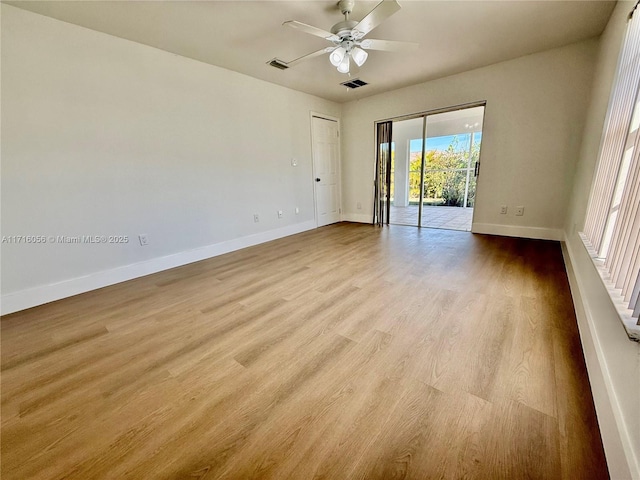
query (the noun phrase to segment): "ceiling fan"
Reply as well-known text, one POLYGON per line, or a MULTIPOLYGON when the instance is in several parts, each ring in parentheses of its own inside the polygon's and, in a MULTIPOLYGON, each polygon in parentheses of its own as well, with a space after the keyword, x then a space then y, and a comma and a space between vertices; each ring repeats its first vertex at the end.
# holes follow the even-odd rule
POLYGON ((307 24, 292 20, 282 24, 330 41, 333 45, 305 55, 290 62, 282 62, 287 68, 303 61, 329 52, 330 63, 341 73, 349 73, 351 59, 359 67, 364 64, 368 56, 367 50, 394 51, 405 51, 417 48, 418 44, 414 43, 372 39, 364 39, 366 35, 389 17, 402 8, 396 0, 383 0, 360 21, 349 20, 349 17, 353 9, 355 0, 340 0, 337 4, 345 19, 332 27, 330 32, 307 24))

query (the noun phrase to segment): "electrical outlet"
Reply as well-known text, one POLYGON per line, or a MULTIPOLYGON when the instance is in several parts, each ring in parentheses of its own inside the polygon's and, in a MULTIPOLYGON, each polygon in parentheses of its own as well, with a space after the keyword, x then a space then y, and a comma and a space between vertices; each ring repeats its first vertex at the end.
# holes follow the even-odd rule
POLYGON ((283 218, 283 212, 282 210, 278 210, 277 214, 278 216, 278 218, 283 218))
POLYGON ((291 158, 291 164, 294 168, 295 167, 298 165, 298 162, 296 158, 291 158))
POLYGON ((502 205, 500 210, 500 214, 507 214, 508 207, 506 206, 508 205, 502 205))
POLYGON ((299 207, 295 207, 295 213, 296 215, 300 213, 300 211, 299 207))
POLYGON ((357 209, 361 209, 362 207, 361 202, 357 202, 357 209))
POLYGON ((253 215, 254 223, 258 223, 259 221, 259 215, 257 214, 255 214, 253 215))
POLYGON ((522 206, 517 206, 516 209, 515 215, 518 216, 523 216, 524 214, 524 207, 522 206))
POLYGON ((139 234, 139 241, 141 246, 147 246, 148 244, 148 235, 146 234, 139 234))

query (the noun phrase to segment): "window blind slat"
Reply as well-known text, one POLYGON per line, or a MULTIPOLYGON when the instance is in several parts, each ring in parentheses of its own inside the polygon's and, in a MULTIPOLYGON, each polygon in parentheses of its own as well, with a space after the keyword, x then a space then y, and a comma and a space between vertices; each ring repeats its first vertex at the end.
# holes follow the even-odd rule
POLYGON ((639 272, 635 282, 629 305, 629 307, 632 311, 632 318, 639 319, 637 324, 640 325, 640 272, 639 272))
POLYGON ((625 302, 630 302, 632 297, 633 291, 635 284, 634 280, 635 280, 640 272, 640 261, 639 257, 640 249, 640 242, 638 242, 634 251, 632 255, 633 261, 628 273, 627 277, 623 286, 623 290, 625 293, 624 298, 625 302))

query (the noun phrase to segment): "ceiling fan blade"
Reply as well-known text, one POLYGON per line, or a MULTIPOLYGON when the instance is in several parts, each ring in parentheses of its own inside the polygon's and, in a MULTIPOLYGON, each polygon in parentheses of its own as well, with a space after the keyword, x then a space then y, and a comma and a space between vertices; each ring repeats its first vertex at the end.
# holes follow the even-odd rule
POLYGON ((321 29, 313 26, 296 21, 290 20, 282 24, 302 31, 306 33, 326 39, 330 41, 336 41, 340 39, 335 35, 330 32, 321 29))
POLYGON ((414 50, 418 48, 419 44, 410 42, 392 41, 387 40, 369 39, 365 39, 361 41, 360 47, 366 50, 391 51, 410 51, 414 50))
POLYGON ((353 28, 362 34, 361 36, 365 35, 382 23, 382 22, 402 8, 396 0, 383 0, 353 28))
POLYGON ((321 55, 332 51, 337 47, 329 47, 304 55, 289 62, 286 62, 287 66, 291 67, 301 62, 321 55))

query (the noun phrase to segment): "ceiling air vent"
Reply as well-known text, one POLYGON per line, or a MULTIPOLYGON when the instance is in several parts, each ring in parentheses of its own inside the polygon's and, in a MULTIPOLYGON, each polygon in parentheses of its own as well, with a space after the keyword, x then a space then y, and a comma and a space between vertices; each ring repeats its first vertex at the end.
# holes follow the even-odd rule
POLYGON ((354 79, 341 83, 341 85, 345 86, 351 89, 353 89, 361 87, 367 85, 368 83, 362 80, 358 79, 354 79))
POLYGON ((267 62, 269 65, 279 69, 282 70, 288 69, 289 67, 287 63, 283 61, 276 58, 275 58, 268 62, 267 62))

